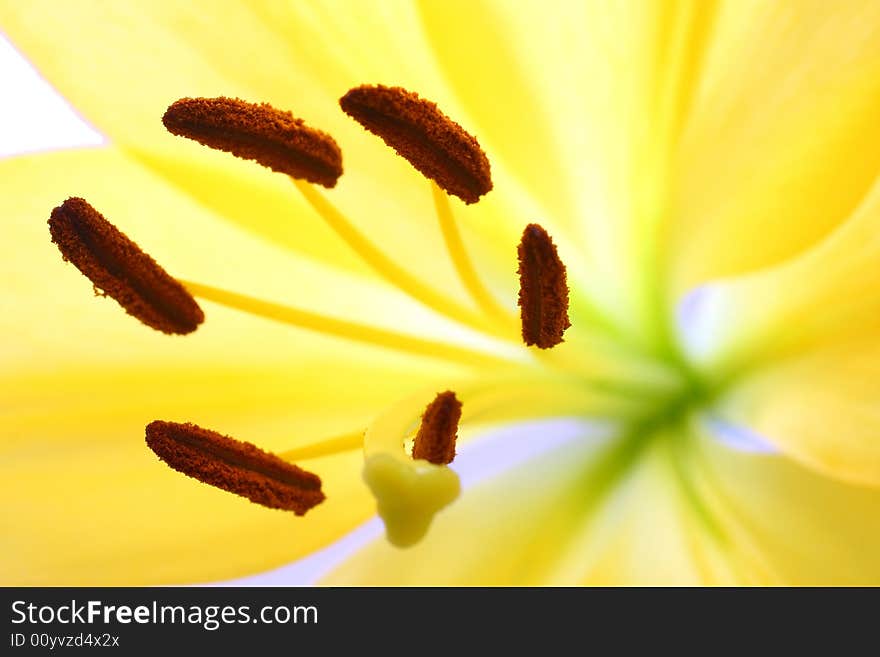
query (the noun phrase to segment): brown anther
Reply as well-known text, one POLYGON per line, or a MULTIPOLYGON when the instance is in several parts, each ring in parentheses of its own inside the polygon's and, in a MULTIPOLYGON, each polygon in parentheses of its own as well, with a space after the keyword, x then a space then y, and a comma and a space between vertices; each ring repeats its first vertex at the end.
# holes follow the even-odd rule
POLYGON ((253 160, 277 172, 332 188, 343 173, 341 150, 332 137, 325 133, 306 126, 302 119, 295 118, 289 111, 281 111, 266 103, 254 104, 237 99, 219 97, 215 98, 183 98, 169 106, 162 119, 164 126, 173 134, 191 139, 209 147, 231 153, 241 158, 253 160))
POLYGON ((426 408, 422 416, 421 423, 413 445, 412 455, 413 459, 423 459, 438 465, 448 464, 452 462, 455 456, 455 449, 458 427, 462 411, 462 404, 451 390, 439 393, 436 397, 426 408))
POLYGON ((156 420, 146 426, 146 441, 151 450, 163 461, 173 469, 202 482, 241 496, 266 507, 293 511, 297 515, 302 515, 325 499, 319 477, 253 445, 189 423, 183 424, 156 420))
POLYGON ((525 229, 518 248, 520 287, 518 303, 521 309, 522 335, 525 345, 536 345, 543 350, 563 342, 563 333, 570 325, 568 314, 569 292, 566 280, 566 269, 559 257, 556 248, 547 232, 539 224, 530 224, 525 229))
POLYGON ((369 131, 379 136, 423 175, 434 181, 449 194, 457 196, 470 205, 493 188, 489 161, 476 139, 438 109, 437 105, 399 87, 363 85, 350 90, 339 100, 342 109, 369 131))
POLYGON ((96 289, 113 298, 130 314, 148 326, 168 334, 186 334, 195 330, 204 320, 203 312, 189 292, 150 257, 83 199, 74 197, 69 199, 54 209, 48 222, 52 240, 58 247, 64 259, 74 264, 93 284, 96 289))

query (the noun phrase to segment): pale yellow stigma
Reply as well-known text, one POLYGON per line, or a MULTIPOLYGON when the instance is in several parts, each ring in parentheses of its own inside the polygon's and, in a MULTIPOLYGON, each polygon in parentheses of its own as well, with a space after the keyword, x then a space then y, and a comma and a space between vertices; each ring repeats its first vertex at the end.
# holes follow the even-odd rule
POLYGON ((382 416, 367 429, 364 439, 365 461, 363 477, 377 501, 377 512, 384 522, 388 541, 398 547, 409 547, 422 539, 428 530, 435 515, 458 498, 461 489, 458 475, 445 465, 438 465, 422 459, 413 459, 404 449, 405 440, 412 437, 419 424, 419 416, 413 409, 424 409, 433 398, 433 393, 423 393, 407 399, 382 416))
POLYGON ((364 479, 377 501, 377 512, 384 522, 388 541, 398 547, 409 547, 420 541, 426 535, 435 514, 453 502, 460 493, 460 482, 457 474, 445 466, 438 466, 422 460, 408 462, 388 454, 377 454, 367 459, 364 469, 364 479))

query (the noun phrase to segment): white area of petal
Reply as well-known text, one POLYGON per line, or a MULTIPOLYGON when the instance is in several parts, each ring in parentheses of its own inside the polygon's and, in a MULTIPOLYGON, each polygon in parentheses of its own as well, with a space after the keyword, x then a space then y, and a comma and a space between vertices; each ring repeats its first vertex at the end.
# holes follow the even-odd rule
POLYGON ((769 454, 779 452, 776 448, 760 434, 745 427, 737 425, 716 417, 706 417, 704 422, 711 436, 731 448, 744 452, 769 454))
POLYGON ((0 32, 0 81, 3 87, 4 101, 0 105, 0 157, 31 152, 67 148, 97 146, 107 143, 104 137, 76 112, 27 61, 4 35, 0 32))

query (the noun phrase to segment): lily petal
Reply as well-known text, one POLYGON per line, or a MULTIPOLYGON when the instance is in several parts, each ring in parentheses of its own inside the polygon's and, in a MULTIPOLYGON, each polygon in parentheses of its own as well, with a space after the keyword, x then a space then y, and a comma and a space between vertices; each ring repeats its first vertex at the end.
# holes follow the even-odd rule
POLYGON ((722 4, 714 27, 698 93, 683 131, 676 160, 670 209, 670 286, 674 295, 710 279, 748 272, 782 262, 818 242, 849 216, 880 172, 880 129, 875 118, 880 110, 880 6, 870 0, 836 3, 795 0, 771 3, 738 0, 722 4))
POLYGON ((746 377, 732 388, 721 402, 726 419, 757 431, 779 448, 804 464, 828 475, 858 484, 880 487, 880 413, 876 404, 880 393, 880 347, 873 336, 869 339, 852 340, 813 351, 798 357, 767 366, 746 377))
POLYGON ((880 181, 879 177, 851 218, 820 243, 791 260, 764 271, 714 282, 697 288, 683 301, 680 328, 686 352, 704 370, 721 379, 780 357, 831 344, 848 337, 875 334, 880 316, 880 296, 874 283, 880 273, 880 181))
POLYGON ((766 271, 712 283, 697 289, 686 301, 681 326, 687 353, 715 385, 728 390, 719 402, 728 420, 757 432, 801 462, 833 476, 870 485, 880 484, 880 443, 874 438, 878 429, 873 408, 879 391, 873 383, 879 353, 876 347, 880 301, 875 282, 880 274, 880 179, 862 201, 855 215, 819 244, 786 263, 766 271))
POLYGON ((736 550, 749 558, 757 575, 756 582, 795 585, 871 586, 880 583, 880 568, 876 556, 880 548, 880 489, 862 487, 826 477, 783 456, 755 454, 729 448, 710 438, 701 439, 695 475, 697 492, 714 512, 736 550))

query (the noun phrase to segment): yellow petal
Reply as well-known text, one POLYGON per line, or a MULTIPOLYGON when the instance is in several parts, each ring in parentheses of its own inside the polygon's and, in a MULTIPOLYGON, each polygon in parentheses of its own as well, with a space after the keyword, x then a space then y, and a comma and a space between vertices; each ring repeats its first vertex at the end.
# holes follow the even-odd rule
POLYGON ((1 15, 6 33, 58 90, 114 141, 145 146, 165 132, 158 119, 172 100, 186 96, 239 95, 289 108, 316 125, 332 109, 338 123, 347 122, 334 103, 349 87, 366 82, 390 82, 432 84, 432 63, 422 38, 417 11, 408 3, 392 3, 380 6, 367 2, 354 2, 343 11, 320 1, 283 4, 268 2, 228 2, 220 12, 209 0, 197 0, 186 5, 163 0, 150 3, 122 2, 111 5, 87 0, 74 9, 39 0, 27 7, 4 5, 1 15), (229 38, 235 38, 236 48, 229 48, 229 38))
POLYGON ((836 3, 819 0, 792 0, 768 3, 755 0, 724 2, 715 22, 698 93, 682 135, 675 167, 669 214, 671 284, 675 293, 708 279, 747 272, 781 262, 817 242, 852 213, 880 170, 880 129, 875 118, 880 110, 880 35, 875 28, 880 18, 880 5, 870 0, 836 3))
POLYGON ((880 178, 862 200, 852 217, 821 242, 797 257, 768 270, 715 282, 697 288, 682 302, 680 326, 687 353, 712 378, 721 380, 773 359, 825 345, 856 335, 876 335, 880 313, 880 294, 875 283, 880 272, 880 242, 877 237, 880 226, 880 183, 880 178))
POLYGON ((676 477, 666 441, 677 440, 675 436, 668 434, 655 437, 659 442, 645 449, 629 471, 624 473, 571 540, 565 545, 554 573, 553 583, 599 586, 674 586, 736 583, 737 570, 728 552, 715 534, 710 532, 676 477))
POLYGON ((713 440, 701 442, 698 456, 700 479, 697 489, 711 507, 739 552, 750 553, 761 582, 788 585, 876 586, 880 581, 880 489, 847 484, 824 476, 779 455, 762 455, 732 450, 713 440))
POLYGON ((725 417, 732 422, 747 426, 799 461, 830 476, 865 485, 880 486, 880 413, 876 404, 880 395, 880 349, 875 336, 866 339, 846 341, 810 352, 802 356, 769 365, 747 376, 733 387, 722 404, 725 417))

